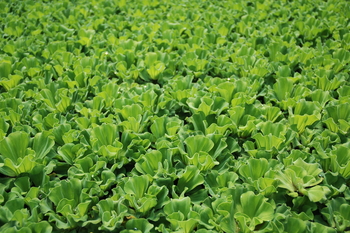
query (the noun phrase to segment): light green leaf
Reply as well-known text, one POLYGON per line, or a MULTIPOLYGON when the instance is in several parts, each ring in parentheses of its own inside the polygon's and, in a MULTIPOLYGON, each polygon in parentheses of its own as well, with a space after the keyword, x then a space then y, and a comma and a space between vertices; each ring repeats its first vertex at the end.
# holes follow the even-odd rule
POLYGON ((126 120, 130 117, 133 117, 137 119, 140 115, 143 115, 143 111, 141 106, 138 104, 133 104, 131 105, 123 106, 120 112, 124 120, 126 120))
POLYGON ((206 171, 213 168, 214 166, 219 164, 218 162, 214 160, 212 156, 205 152, 198 152, 200 153, 195 153, 192 158, 188 158, 189 164, 193 164, 195 166, 201 171, 206 171))
MULTIPOLYGON (((282 114, 281 110, 279 109, 281 108, 276 107, 266 106, 263 110, 263 114, 265 115, 267 120, 273 122, 275 122, 282 114)), ((277 136, 276 134, 275 136, 277 136)))
POLYGON ((84 156, 84 152, 87 150, 82 146, 84 145, 78 144, 76 145, 72 143, 68 143, 63 146, 58 148, 57 152, 63 159, 66 163, 73 165, 76 160, 84 156))
POLYGON ((0 72, 1 76, 0 77, 2 78, 6 78, 10 75, 12 70, 11 66, 11 62, 6 60, 3 60, 0 64, 0 72))
POLYGON ((180 176, 179 174, 179 179, 177 187, 181 193, 186 190, 188 192, 192 190, 199 185, 203 184, 204 183, 204 179, 202 175, 201 176, 200 171, 196 166, 190 165, 191 166, 187 166, 184 172, 180 176))
MULTIPOLYGON (((126 228, 135 231, 139 231, 143 233, 147 233, 151 231, 151 230, 154 226, 153 224, 149 223, 150 222, 146 219, 140 218, 136 219, 131 219, 126 222, 126 228)), ((124 231, 120 232, 123 233, 124 231)))
POLYGON ((23 77, 19 75, 10 75, 12 74, 8 75, 8 79, 7 79, 0 81, 0 85, 1 85, 8 91, 13 88, 17 86, 19 83, 22 78, 23 80, 23 77))
POLYGON ((289 217, 286 222, 284 226, 285 230, 289 233, 295 232, 296 233, 305 233, 307 228, 306 222, 300 219, 293 217, 289 217))
POLYGON ((332 99, 328 91, 323 91, 319 89, 318 89, 314 91, 310 94, 312 100, 319 103, 323 108, 329 100, 330 101, 332 99))
POLYGON ((51 201, 57 206, 58 206, 62 199, 68 200, 70 204, 71 202, 73 208, 80 203, 80 197, 82 189, 82 185, 80 180, 73 178, 74 179, 66 180, 62 181, 53 188, 50 189, 50 192, 48 196, 51 201))
POLYGON ((153 120, 153 123, 150 128, 152 133, 158 138, 160 138, 166 135, 166 134, 171 135, 175 135, 177 131, 180 127, 182 122, 178 119, 176 118, 172 118, 165 116, 161 116, 163 117, 158 117, 153 120))
POLYGON ((310 201, 314 202, 318 202, 322 200, 326 200, 327 199, 326 196, 329 192, 330 194, 330 189, 328 187, 324 186, 315 186, 307 190, 307 196, 309 197, 310 201))
POLYGON ((336 123, 341 119, 342 119, 346 121, 350 118, 350 103, 346 103, 342 104, 339 104, 334 106, 326 107, 326 110, 328 114, 331 118, 333 118, 336 123))
POLYGON ((0 163, 0 172, 8 176, 12 176, 10 177, 16 176, 23 173, 30 173, 34 168, 37 164, 34 160, 34 156, 32 155, 28 155, 23 158, 20 158, 15 162, 14 163, 11 159, 7 158, 4 159, 4 163, 0 163))
POLYGON ((52 232, 53 228, 49 223, 50 222, 44 221, 40 221, 42 222, 33 223, 28 226, 31 229, 32 233, 48 233, 52 232))
POLYGON ((258 147, 258 149, 263 149, 267 151, 271 151, 274 148, 278 150, 283 142, 284 142, 284 139, 279 137, 277 137, 271 134, 263 136, 261 133, 257 133, 251 138, 254 138, 258 147))
POLYGON ((117 129, 117 126, 113 124, 103 124, 99 126, 93 128, 91 132, 91 137, 92 139, 96 139, 96 142, 93 147, 97 150, 102 146, 114 145, 114 143, 119 137, 119 133, 117 129))
POLYGON ((265 136, 270 134, 276 137, 280 137, 286 134, 287 128, 287 127, 285 124, 281 123, 274 123, 271 121, 264 121, 266 122, 262 122, 258 125, 260 129, 265 136))
POLYGON ((267 160, 263 158, 259 159, 255 159, 251 158, 247 161, 247 164, 241 166, 239 170, 239 173, 244 177, 247 179, 251 179, 253 181, 257 180, 265 175, 269 168, 269 165, 267 160))
POLYGON ((170 214, 178 212, 182 213, 183 216, 187 217, 190 211, 191 207, 191 201, 189 197, 185 197, 183 198, 175 199, 171 199, 169 203, 164 206, 164 212, 168 215, 172 215, 170 214))
POLYGON ((311 222, 311 226, 310 228, 312 233, 335 233, 338 232, 334 229, 328 226, 324 225, 320 223, 315 222, 311 222))
POLYGON ((98 209, 98 214, 100 219, 102 219, 96 222, 92 222, 92 224, 96 224, 100 222, 101 220, 102 224, 99 229, 101 230, 105 230, 112 231, 119 227, 122 223, 124 221, 124 217, 130 215, 126 212, 128 212, 128 208, 124 205, 117 202, 116 202, 110 198, 106 198, 98 202, 96 205, 98 209))
POLYGON ((308 125, 309 126, 310 126, 319 120, 320 120, 317 116, 313 115, 294 115, 289 118, 289 122, 292 126, 294 123, 297 127, 299 133, 303 133, 308 125))
MULTIPOLYGON (((298 196, 298 193, 303 193, 301 194, 307 195, 308 190, 312 187, 317 185, 322 182, 323 179, 318 176, 323 170, 319 168, 319 164, 313 163, 315 164, 307 163, 300 158, 295 161, 293 165, 288 166, 284 171, 278 171, 276 175, 276 179, 279 183, 278 186, 286 189, 290 191, 289 195, 294 197, 298 196)), ((323 194, 324 195, 328 193, 329 189, 325 187, 323 194)), ((315 201, 318 197, 313 197, 311 192, 312 197, 315 201)), ((316 188, 313 190, 318 190, 321 188, 316 188)))
POLYGON ((49 153, 51 149, 54 145, 55 144, 54 140, 50 137, 50 133, 46 131, 45 132, 36 134, 33 141, 33 149, 36 153, 36 158, 41 159, 42 159, 49 153))
POLYGON ((16 164, 19 158, 23 158, 25 157, 27 153, 26 153, 29 143, 29 135, 25 132, 21 131, 17 131, 17 132, 12 133, 7 137, 0 141, 0 153, 3 157, 8 158, 14 163, 16 164))
POLYGON ((143 162, 139 162, 135 164, 135 166, 136 170, 144 174, 146 174, 155 175, 161 165, 158 163, 161 163, 163 159, 163 156, 161 152, 157 151, 153 151, 144 155, 141 160, 143 162))
POLYGON ((152 80, 156 80, 158 79, 160 74, 164 71, 166 67, 165 67, 164 63, 160 62, 158 62, 154 65, 150 66, 150 68, 146 70, 152 80))
POLYGON ((147 175, 144 175, 140 176, 130 177, 126 182, 124 186, 124 191, 128 194, 135 196, 136 199, 139 199, 143 197, 146 193, 149 186, 149 182, 150 182, 149 178, 147 175))
POLYGON ((319 117, 317 118, 320 118, 320 114, 319 114, 321 110, 321 106, 316 103, 318 102, 313 102, 302 100, 301 100, 297 102, 294 107, 294 114, 297 115, 314 115, 319 117))
POLYGON ((151 67, 152 66, 157 62, 158 58, 158 57, 157 53, 153 52, 148 52, 150 53, 146 53, 145 58, 145 63, 147 67, 151 67))
POLYGON ((230 103, 233 98, 234 94, 235 94, 234 89, 235 91, 235 87, 234 83, 230 82, 226 82, 219 84, 217 87, 217 89, 220 94, 225 100, 226 102, 230 103))
POLYGON ((255 195, 252 191, 248 191, 242 195, 240 199, 242 207, 243 213, 247 215, 251 220, 256 220, 258 224, 262 223, 264 221, 269 221, 273 219, 274 215, 274 209, 272 205, 270 203, 266 202, 266 198, 262 195, 255 195))
POLYGON ((191 136, 185 139, 185 141, 184 141, 187 147, 187 151, 191 158, 195 153, 197 153, 202 151, 204 152, 208 152, 214 147, 214 143, 208 138, 202 135, 197 135, 195 136, 191 136))
POLYGON ((278 78, 276 83, 273 85, 273 89, 275 93, 278 100, 285 100, 289 98, 291 94, 293 87, 293 83, 289 78, 285 77, 280 77, 282 78, 278 78))
POLYGON ((333 172, 338 172, 345 178, 346 178, 350 177, 350 150, 347 145, 346 147, 342 145, 337 148, 331 151, 331 161, 330 166, 333 172))

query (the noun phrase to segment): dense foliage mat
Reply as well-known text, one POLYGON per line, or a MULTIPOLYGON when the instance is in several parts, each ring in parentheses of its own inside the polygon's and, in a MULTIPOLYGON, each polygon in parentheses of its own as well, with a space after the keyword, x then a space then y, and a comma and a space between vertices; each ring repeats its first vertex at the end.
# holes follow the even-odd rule
POLYGON ((15 232, 165 232, 339 232, 350 231, 350 51, 350 3, 345 0, 298 0, 294 1, 252 0, 195 1, 177 0, 91 0, 59 1, 5 0, 0 4, 0 232, 15 232))

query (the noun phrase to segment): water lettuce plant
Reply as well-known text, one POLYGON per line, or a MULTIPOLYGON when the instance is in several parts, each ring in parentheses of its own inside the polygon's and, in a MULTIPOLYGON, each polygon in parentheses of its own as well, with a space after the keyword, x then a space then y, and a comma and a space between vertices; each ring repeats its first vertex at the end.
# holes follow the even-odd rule
POLYGON ((53 232, 120 232, 124 233, 187 232, 211 233, 258 232, 350 232, 350 227, 350 83, 350 39, 349 26, 350 4, 347 0, 273 1, 266 0, 236 1, 101 0, 87 1, 3 0, 0 6, 0 232, 48 233, 53 232))

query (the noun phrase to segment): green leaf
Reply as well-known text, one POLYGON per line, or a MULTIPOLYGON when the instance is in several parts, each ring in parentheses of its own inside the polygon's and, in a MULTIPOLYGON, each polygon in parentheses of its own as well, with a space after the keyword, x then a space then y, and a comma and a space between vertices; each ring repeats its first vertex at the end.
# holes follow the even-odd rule
MULTIPOLYGON (((71 129, 71 125, 69 124, 59 124, 57 127, 53 128, 52 133, 57 144, 62 146, 66 144, 65 140, 64 139, 64 135, 70 131, 71 129)), ((58 121, 51 113, 51 115, 49 114, 47 118, 47 120, 51 127, 55 126, 58 121)))
MULTIPOLYGON (((243 194, 242 193, 241 200, 242 210, 244 214, 248 216, 252 221, 256 221, 253 223, 256 225, 260 224, 264 221, 269 221, 273 219, 274 215, 274 209, 272 205, 270 203, 266 202, 266 197, 265 199, 263 195, 256 195, 251 191, 249 191, 243 194)), ((238 217, 238 214, 235 214, 235 217, 238 217)))
POLYGON ((205 186, 209 189, 209 193, 212 195, 218 194, 220 190, 233 187, 238 179, 238 175, 236 173, 232 172, 223 172, 221 175, 217 170, 211 169, 208 173, 204 178, 205 178, 205 183, 204 181, 205 186))
POLYGON ((10 75, 12 70, 11 66, 11 62, 9 61, 3 60, 0 64, 0 72, 1 76, 0 77, 2 78, 6 78, 10 75))
POLYGON ((339 127, 335 122, 333 118, 326 118, 328 119, 321 121, 324 123, 325 123, 328 129, 335 133, 338 133, 339 129, 339 127))
POLYGON ((191 97, 186 101, 190 109, 193 113, 202 112, 203 112, 205 116, 206 116, 211 113, 211 108, 214 102, 211 98, 205 96, 203 97, 198 96, 196 97, 191 97))
POLYGON ((303 133, 305 130, 307 126, 311 126, 312 125, 319 120, 320 120, 317 116, 313 115, 294 115, 289 118, 289 122, 291 125, 295 124, 299 133, 303 133))
POLYGON ((345 178, 346 178, 350 177, 350 160, 349 162, 350 156, 350 151, 348 147, 344 145, 340 145, 339 147, 331 151, 331 161, 330 166, 333 172, 338 172, 345 178))
POLYGON ((9 158, 12 162, 16 164, 19 158, 23 158, 26 156, 27 152, 26 153, 29 143, 29 135, 25 132, 21 131, 17 131, 17 132, 12 133, 7 137, 0 141, 0 154, 6 158, 9 158))
POLYGON ((139 162, 135 164, 135 166, 136 170, 144 174, 148 174, 154 176, 160 167, 162 165, 160 165, 163 160, 163 156, 161 152, 157 151, 153 151, 144 155, 141 160, 143 162, 139 162))
POLYGON ((273 86, 273 89, 275 93, 278 100, 285 100, 290 97, 290 93, 292 92, 293 87, 293 83, 289 78, 285 77, 280 77, 282 78, 278 78, 276 82, 273 86))
POLYGON ((324 216, 328 223, 330 227, 336 228, 337 231, 343 231, 348 227, 350 226, 350 216, 349 214, 350 206, 347 201, 343 198, 342 197, 338 197, 329 201, 326 205, 327 207, 322 209, 321 212, 323 216, 324 216))
MULTIPOLYGON (((227 130, 233 128, 233 120, 228 117, 224 115, 220 115, 217 119, 217 122, 215 123, 210 124, 210 126, 203 132, 207 135, 215 134, 224 135, 226 134, 227 130)), ((202 124, 197 119, 196 121, 200 124, 202 124)), ((209 118, 205 123, 209 122, 210 122, 209 118)), ((210 118, 208 117, 213 116, 211 115, 207 117, 210 118)), ((204 123, 205 122, 202 122, 203 125, 204 123)), ((205 126, 202 127, 205 128, 205 126)))
POLYGON ((83 146, 84 145, 78 144, 76 145, 72 143, 68 143, 63 146, 58 148, 57 153, 62 157, 65 162, 71 165, 73 165, 76 160, 83 157, 86 150, 83 146))
POLYGON ((336 230, 330 227, 324 225, 320 223, 314 222, 312 222, 311 225, 311 232, 316 233, 336 233, 336 230))
POLYGON ((0 81, 0 85, 1 85, 8 91, 13 88, 17 86, 19 83, 22 78, 23 80, 23 77, 19 75, 10 75, 12 74, 8 75, 8 79, 7 79, 0 81))
POLYGON ((322 107, 325 107, 326 103, 332 99, 330 95, 329 91, 323 91, 319 89, 318 89, 314 91, 310 94, 312 101, 318 102, 322 107))
POLYGON ((282 138, 277 137, 271 134, 263 136, 261 133, 257 133, 251 138, 254 138, 258 147, 258 149, 263 149, 267 151, 271 151, 272 149, 276 149, 278 150, 283 142, 284 142, 284 139, 282 138))
POLYGON ((316 186, 317 185, 322 182, 322 178, 318 176, 323 170, 319 168, 319 164, 315 164, 307 163, 300 158, 295 161, 293 165, 288 166, 284 171, 278 171, 276 175, 276 179, 278 180, 279 184, 278 186, 286 189, 290 191, 289 195, 293 197, 298 196, 298 192, 302 194, 307 195, 309 190, 311 190, 310 197, 313 200, 319 201, 324 198, 326 194, 328 194, 330 190, 328 188, 316 186), (319 195, 315 196, 315 192, 323 190, 319 195), (320 199, 320 195, 323 197, 320 199), (313 189, 310 188, 315 186, 313 189))
POLYGON ((77 179, 70 179, 70 180, 58 182, 60 183, 54 187, 50 189, 50 192, 48 196, 51 201, 52 201, 57 207, 63 198, 71 203, 73 208, 79 204, 80 202, 80 197, 82 189, 81 181, 77 179))
POLYGON ((21 177, 17 178, 15 182, 14 181, 15 186, 19 188, 21 192, 21 194, 23 193, 27 193, 29 191, 30 187, 30 182, 29 177, 21 177))
POLYGON ((141 198, 145 195, 147 190, 149 186, 149 181, 150 183, 149 177, 145 175, 140 176, 130 177, 126 182, 124 186, 124 191, 128 194, 134 195, 136 199, 140 199, 141 198))
POLYGON ((181 125, 181 121, 179 119, 175 118, 171 118, 166 116, 161 116, 163 117, 157 117, 157 118, 153 120, 153 123, 150 128, 152 133, 158 138, 160 138, 166 135, 166 134, 171 136, 176 134, 181 125))
POLYGON ((24 199, 22 198, 15 198, 17 199, 8 200, 4 205, 0 207, 0 211, 1 215, 0 220, 5 223, 11 221, 15 212, 24 208, 24 199))
POLYGON ((204 179, 202 175, 201 176, 200 171, 196 166, 190 165, 186 167, 185 171, 181 174, 179 176, 179 180, 177 186, 178 190, 182 193, 184 191, 188 192, 192 190, 199 185, 203 184, 204 183, 204 179))
POLYGON ((307 195, 312 202, 317 202, 322 200, 326 200, 326 196, 329 192, 330 194, 330 189, 328 187, 322 186, 316 186, 307 190, 307 195))
POLYGON ((194 114, 188 119, 193 125, 195 130, 200 131, 204 133, 206 133, 206 128, 207 130, 208 125, 205 114, 203 112, 199 112, 194 114))
POLYGON ((185 141, 184 141, 187 147, 187 151, 190 156, 192 157, 195 153, 202 152, 208 152, 214 147, 214 143, 208 138, 202 135, 198 135, 194 136, 191 136, 185 139, 185 141))
POLYGON ((344 85, 337 90, 337 91, 341 99, 343 97, 345 98, 349 96, 350 96, 350 86, 348 85, 344 85))
POLYGON ((284 226, 288 233, 290 232, 290 233, 294 232, 299 233, 305 233, 307 228, 306 222, 294 217, 289 217, 286 222, 284 226))
POLYGON ((101 230, 105 230, 112 231, 119 227, 120 227, 124 220, 124 217, 129 215, 128 212, 128 208, 124 205, 118 202, 113 201, 111 198, 107 198, 98 202, 96 205, 98 209, 98 214, 99 218, 97 222, 92 222, 92 224, 98 224, 101 220, 102 224, 99 228, 101 230))
POLYGON ((25 24, 23 22, 19 21, 11 21, 6 25, 8 26, 4 28, 4 32, 9 35, 13 35, 13 36, 17 37, 21 36, 24 30, 25 24))
POLYGON ((27 226, 31 229, 32 233, 48 233, 52 232, 53 228, 47 221, 41 221, 41 222, 29 224, 31 225, 27 226))
MULTIPOLYGON (((275 107, 267 106, 263 109, 264 115, 265 115, 267 120, 273 122, 275 122, 282 114, 281 110, 279 109, 281 108, 275 107)), ((277 136, 276 134, 275 136, 277 136)))
POLYGON ((157 62, 156 64, 149 67, 149 69, 146 69, 147 72, 152 80, 156 80, 158 79, 160 74, 163 74, 161 73, 165 70, 165 66, 164 63, 160 62, 157 62))
POLYGON ((248 180, 248 179, 252 179, 250 180, 253 181, 257 180, 265 175, 265 174, 269 169, 269 165, 267 160, 263 158, 259 159, 255 159, 251 158, 247 161, 247 164, 241 166, 239 170, 239 173, 248 180))
POLYGON ((91 132, 91 140, 96 139, 96 141, 93 145, 93 147, 96 151, 97 150, 102 146, 115 145, 116 140, 119 138, 119 133, 117 129, 117 126, 113 124, 103 124, 100 126, 94 127, 91 132))
POLYGON ((45 132, 36 134, 33 141, 33 149, 36 153, 36 158, 41 159, 42 159, 49 153, 51 149, 54 145, 55 144, 54 140, 50 137, 50 133, 46 131, 45 132))
POLYGON ((281 123, 274 123, 271 121, 264 121, 266 122, 262 122, 258 125, 264 136, 265 134, 265 136, 270 134, 276 137, 280 137, 286 134, 287 128, 287 127, 285 124, 281 123))
POLYGON ((154 107, 155 107, 157 102, 156 101, 158 96, 156 92, 152 89, 149 89, 141 94, 140 98, 140 102, 141 102, 145 109, 152 111, 154 107))
POLYGON ((139 115, 140 116, 143 115, 143 111, 141 106, 138 104, 133 104, 131 105, 123 106, 122 110, 120 110, 120 112, 124 120, 126 120, 130 117, 133 117, 137 119, 139 115))
POLYGON ((321 108, 317 103, 303 100, 301 100, 297 102, 294 107, 294 114, 297 115, 314 115, 319 117, 317 118, 320 118, 320 114, 321 108))
POLYGON ((230 82, 226 82, 222 83, 217 86, 217 90, 220 94, 225 100, 226 102, 230 103, 233 98, 234 94, 235 94, 234 89, 235 91, 235 87, 234 83, 230 82))
POLYGON ((193 231, 196 226, 198 222, 198 220, 196 219, 191 218, 185 221, 179 221, 178 224, 184 233, 189 233, 193 232, 193 231))
POLYGON ((164 207, 164 211, 167 216, 167 220, 170 221, 171 224, 174 230, 176 230, 179 228, 184 232, 188 233, 192 232, 194 228, 197 224, 199 219, 199 214, 192 211, 191 208, 191 199, 188 197, 182 197, 184 198, 175 199, 171 199, 168 204, 167 203, 164 207))
MULTIPOLYGON (((131 219, 126 222, 126 228, 135 231, 139 231, 143 233, 147 233, 151 231, 151 230, 154 226, 153 224, 149 223, 147 219, 140 218, 138 219, 131 219)), ((124 232, 123 230, 122 232, 124 232)))
POLYGON ((340 119, 345 120, 347 121, 350 117, 350 105, 349 103, 345 103, 343 104, 339 104, 334 106, 326 107, 326 110, 329 116, 337 123, 340 119))
POLYGON ((12 176, 11 177, 19 175, 23 173, 29 173, 33 170, 36 165, 38 165, 34 160, 34 156, 32 155, 28 155, 23 158, 24 159, 20 158, 15 162, 14 162, 8 158, 5 158, 4 163, 0 163, 0 172, 8 176, 12 176))
POLYGON ((282 77, 290 77, 291 75, 291 70, 288 65, 285 65, 278 67, 278 71, 276 73, 277 76, 282 77))
POLYGON ((188 158, 188 163, 191 164, 195 165, 200 171, 206 171, 213 168, 214 166, 219 164, 218 162, 214 160, 212 156, 205 152, 198 152, 200 153, 195 153, 192 158, 188 158))
POLYGON ((4 118, 1 118, 0 121, 0 141, 7 135, 7 131, 8 131, 10 125, 8 124, 4 118))
POLYGON ((294 162, 294 164, 296 167, 293 166, 292 168, 294 168, 298 167, 304 169, 303 174, 315 177, 317 177, 322 171, 317 163, 307 163, 303 160, 300 158, 294 162))
POLYGON ((152 66, 158 61, 158 57, 157 53, 153 52, 148 52, 150 53, 146 53, 145 58, 145 64, 147 67, 151 67, 152 66))
POLYGON ((164 210, 165 214, 170 215, 178 212, 182 214, 183 218, 187 217, 190 211, 191 207, 191 201, 189 197, 183 197, 185 198, 176 199, 172 199, 164 206, 164 210))

